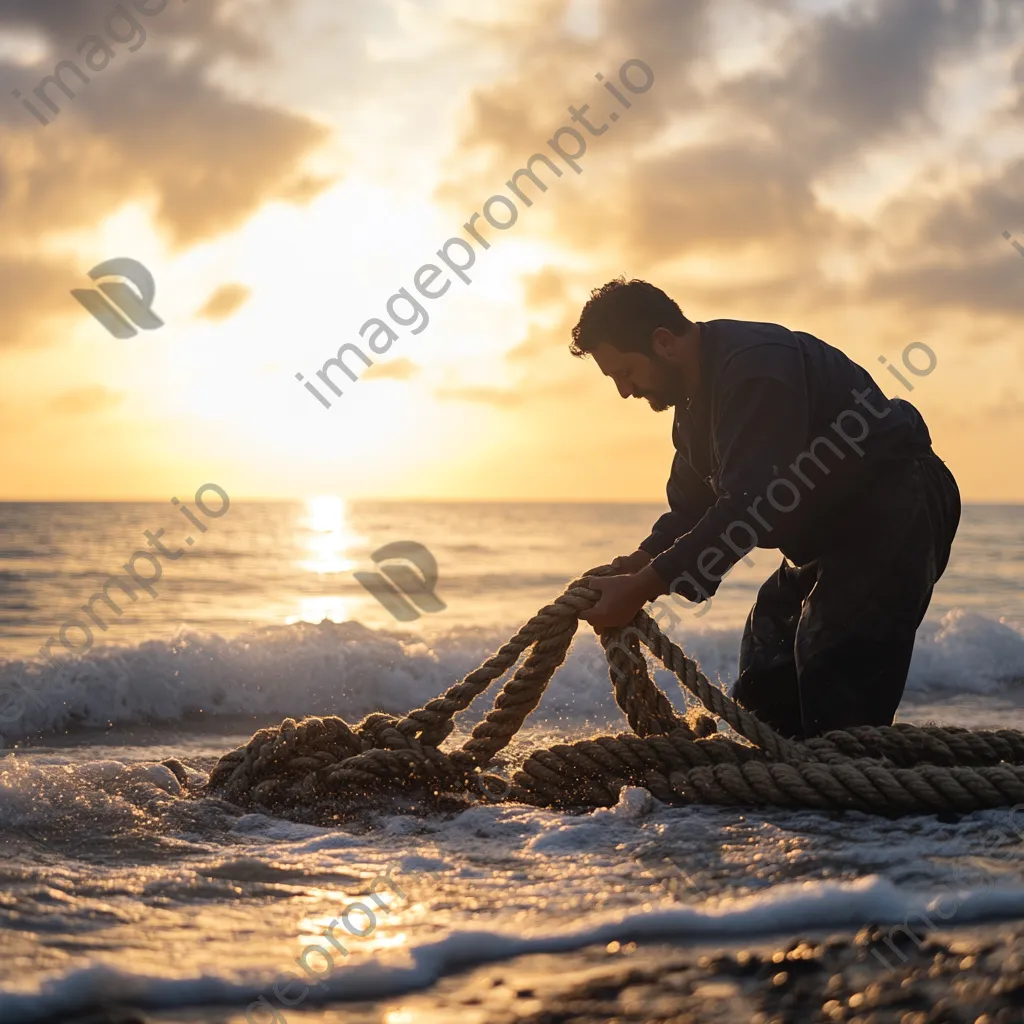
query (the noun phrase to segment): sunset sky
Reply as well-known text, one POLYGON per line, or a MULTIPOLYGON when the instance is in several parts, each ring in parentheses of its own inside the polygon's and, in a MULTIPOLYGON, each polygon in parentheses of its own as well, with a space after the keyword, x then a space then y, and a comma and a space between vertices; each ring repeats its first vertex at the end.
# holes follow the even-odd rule
POLYGON ((914 340, 931 346, 938 365, 910 394, 969 501, 1024 501, 1023 258, 1002 232, 1024 245, 1024 13, 1018 0, 518 0, 188 0, 170 0, 160 14, 132 13, 148 34, 143 44, 116 20, 110 65, 90 75, 45 127, 20 102, 61 59, 82 64, 82 38, 105 32, 110 0, 6 0, 0 16, 0 499, 166 499, 212 480, 237 497, 664 500, 671 453, 670 416, 621 398, 592 362, 568 355, 569 333, 591 289, 620 274, 652 281, 675 298, 690 319, 763 319, 815 334, 862 362, 891 396, 908 394, 882 367, 914 340), (484 224, 469 285, 454 276, 444 296, 421 300, 431 319, 420 333, 393 324, 399 339, 327 410, 299 384, 357 334, 415 274, 466 222, 538 151, 562 170, 505 231, 484 224), (118 256, 138 260, 154 274, 160 329, 116 340, 71 297, 95 265, 118 256), (595 125, 620 116, 589 142, 577 175, 547 145, 584 103, 595 125), (649 65, 655 82, 625 110, 595 76, 623 90, 618 70, 629 59, 649 65))

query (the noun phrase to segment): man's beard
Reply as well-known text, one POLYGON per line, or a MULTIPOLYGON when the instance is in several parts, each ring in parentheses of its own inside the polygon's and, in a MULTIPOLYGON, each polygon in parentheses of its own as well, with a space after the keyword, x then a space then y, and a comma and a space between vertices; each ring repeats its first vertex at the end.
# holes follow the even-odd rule
POLYGON ((642 395, 648 402, 652 410, 656 412, 662 412, 677 404, 686 400, 678 370, 672 363, 657 353, 652 352, 651 359, 659 373, 663 388, 656 393, 642 395))

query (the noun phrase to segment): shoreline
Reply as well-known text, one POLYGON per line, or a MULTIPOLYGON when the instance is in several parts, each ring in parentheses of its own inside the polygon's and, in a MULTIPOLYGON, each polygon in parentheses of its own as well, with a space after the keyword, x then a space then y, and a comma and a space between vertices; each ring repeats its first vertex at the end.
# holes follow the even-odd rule
POLYGON ((244 1007, 207 1006, 142 1012, 112 1003, 106 1008, 59 1018, 65 1024, 377 1024, 567 1024, 681 1024, 685 1022, 725 1024, 793 1024, 834 1021, 861 1024, 1013 1024, 1024 1019, 1024 920, 943 929, 916 941, 898 940, 891 970, 880 965, 869 953, 886 932, 870 925, 855 932, 818 932, 746 942, 693 944, 610 942, 563 954, 529 954, 452 973, 425 990, 376 1001, 338 1001, 287 1011, 287 1016, 260 1014, 247 1020, 244 1007))

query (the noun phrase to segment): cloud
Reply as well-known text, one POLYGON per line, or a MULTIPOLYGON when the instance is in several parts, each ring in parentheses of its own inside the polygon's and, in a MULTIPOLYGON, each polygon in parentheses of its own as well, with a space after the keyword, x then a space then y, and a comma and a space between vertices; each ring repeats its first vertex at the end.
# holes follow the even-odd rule
POLYGON ((571 331, 589 294, 586 289, 579 287, 568 293, 560 306, 562 315, 556 325, 531 324, 527 329, 525 338, 505 354, 510 362, 528 364, 533 371, 540 369, 541 365, 549 367, 548 377, 561 365, 566 365, 562 360, 569 355, 568 348, 571 341, 571 331))
POLYGON ((56 319, 84 312, 69 294, 69 281, 77 281, 78 269, 70 264, 18 256, 5 256, 0 252, 0 306, 3 310, 4 328, 0 336, 0 349, 42 345, 49 341, 49 330, 56 319))
MULTIPOLYGON (((565 4, 557 0, 535 4, 533 21, 525 19, 503 26, 480 25, 476 45, 495 47, 501 54, 501 64, 514 70, 472 91, 466 103, 458 142, 435 194, 438 200, 464 207, 467 192, 483 199, 498 189, 536 151, 551 155, 546 143, 559 126, 571 124, 568 108, 573 105, 599 127, 614 101, 593 79, 600 72, 616 80, 621 63, 634 58, 645 61, 655 71, 655 89, 672 98, 672 104, 649 104, 643 125, 633 124, 625 113, 615 126, 616 146, 642 132, 650 133, 663 121, 700 98, 692 82, 708 32, 709 0, 645 0, 627 5, 605 3, 601 8, 606 24, 598 39, 581 40, 564 21, 565 4)), ((594 153, 598 144, 610 145, 611 130, 594 139, 594 153)), ((552 175, 542 169, 541 176, 548 180, 552 175)))
POLYGON ((564 217, 559 224, 566 238, 580 248, 613 254, 625 265, 678 259, 689 254, 730 256, 748 249, 771 250, 773 260, 799 260, 806 251, 827 240, 845 239, 848 245, 865 232, 863 228, 821 205, 809 183, 799 154, 752 141, 727 141, 691 146, 636 161, 630 173, 631 188, 620 196, 612 216, 605 211, 598 217, 564 217))
POLYGON ((305 118, 235 97, 207 83, 207 67, 195 60, 175 65, 163 58, 138 59, 115 76, 95 79, 52 126, 28 125, 17 130, 0 149, 0 174, 8 201, 0 213, 0 229, 8 238, 91 225, 125 204, 141 200, 152 202, 157 222, 177 247, 192 245, 239 226, 263 204, 286 193, 311 195, 302 162, 329 135, 326 129, 305 118))
POLYGON ((957 431, 974 431, 979 430, 996 431, 1002 434, 1009 428, 1017 424, 1024 424, 1024 400, 1007 388, 993 404, 972 406, 968 411, 960 411, 950 416, 950 422, 957 431))
POLYGON ((876 221, 877 231, 890 239, 886 265, 871 271, 857 297, 861 300, 898 301, 907 311, 936 308, 956 308, 985 315, 1019 316, 1024 310, 1024 269, 1015 250, 1004 239, 1001 233, 1024 217, 1024 158, 1010 161, 991 176, 959 186, 953 183, 942 190, 926 187, 899 197, 883 208, 876 221))
POLYGON ((1024 222, 1024 157, 1010 161, 990 177, 953 186, 942 192, 922 189, 919 194, 898 199, 883 211, 879 219, 881 224, 907 225, 908 243, 921 251, 940 250, 947 254, 973 258, 991 253, 994 235, 1024 222))
POLYGON ((219 287, 207 300, 201 309, 195 314, 197 318, 203 318, 214 321, 226 320, 238 310, 248 299, 251 295, 251 289, 239 283, 230 283, 219 287))
POLYGON ((420 372, 420 367, 405 357, 402 357, 382 362, 376 362, 363 373, 362 377, 379 380, 383 379, 404 380, 409 379, 416 375, 420 372))
MULTIPOLYGON (((106 0, 5 0, 0 13, 0 27, 35 30, 44 36, 53 51, 52 59, 75 59, 77 43, 86 35, 110 35, 106 25, 119 8, 125 8, 149 32, 164 39, 184 39, 208 53, 230 54, 236 57, 253 60, 267 56, 266 37, 259 31, 268 16, 291 7, 290 0, 265 0, 239 5, 171 0, 159 8, 159 0, 138 0, 115 5, 106 0), (140 10, 136 3, 141 3, 145 11, 140 10)), ((126 32, 118 15, 114 19, 116 33, 126 32)))
POLYGON ((500 35, 515 71, 474 91, 467 104, 464 129, 439 196, 463 201, 467 187, 493 189, 531 152, 541 149, 566 105, 580 102, 580 91, 595 69, 636 55, 654 68, 655 84, 643 98, 643 113, 624 113, 612 132, 593 140, 593 160, 599 160, 598 145, 614 146, 621 173, 601 188, 589 177, 582 216, 580 204, 564 204, 555 229, 575 245, 592 253, 595 242, 617 252, 622 239, 632 244, 625 258, 650 257, 647 241, 666 251, 674 238, 678 246, 791 243, 809 253, 817 239, 856 243, 856 225, 846 224, 818 198, 817 178, 838 163, 855 161, 884 141, 902 142, 909 127, 939 131, 933 107, 950 64, 975 59, 1014 20, 1009 0, 981 4, 974 0, 913 0, 892 4, 858 1, 816 17, 785 4, 720 5, 648 0, 630 5, 604 4, 605 24, 600 40, 584 46, 563 27, 517 25, 500 35), (779 52, 764 51, 758 68, 731 77, 723 67, 724 39, 750 46, 744 22, 777 21, 790 13, 779 52), (685 144, 639 153, 635 142, 652 142, 660 125, 693 125, 685 144))
POLYGON ((69 415, 81 415, 90 414, 114 407, 120 403, 125 396, 120 392, 115 392, 101 385, 93 385, 64 392, 53 399, 50 403, 50 409, 56 412, 69 415))
POLYGON ((981 316, 1020 316, 1024 311, 1024 272, 1015 253, 996 235, 994 242, 999 244, 998 258, 974 263, 954 263, 924 262, 914 267, 893 269, 873 275, 861 293, 865 298, 898 303, 905 310, 958 309, 981 316))
POLYGON ((565 300, 568 286, 566 275, 555 266, 546 266, 535 273, 527 275, 523 278, 525 299, 530 307, 537 308, 548 305, 557 305, 565 300))
POLYGON ((1006 0, 989 5, 972 0, 908 0, 896 4, 861 1, 813 19, 795 18, 791 35, 783 47, 779 69, 759 68, 724 86, 719 96, 752 123, 769 130, 774 141, 782 142, 804 161, 812 173, 910 131, 933 131, 939 127, 936 108, 941 74, 955 61, 975 52, 983 39, 993 40, 1006 26, 1010 3, 1006 0))
POLYGON ((143 18, 130 4, 148 35, 134 54, 123 44, 110 42, 115 55, 102 70, 89 69, 76 45, 87 34, 103 33, 114 5, 104 0, 12 0, 0 7, 0 35, 10 29, 37 33, 48 49, 31 67, 0 62, 0 292, 4 301, 5 330, 0 348, 52 341, 62 318, 82 313, 67 293, 81 282, 82 268, 38 255, 77 229, 91 230, 130 203, 145 206, 171 246, 183 249, 232 231, 270 201, 308 202, 330 185, 333 179, 307 171, 306 160, 329 136, 328 129, 309 118, 229 91, 223 61, 257 63, 269 59, 267 27, 291 6, 290 0, 256 0, 240 6, 170 0, 163 12, 143 18), (65 73, 73 98, 51 86, 47 92, 61 110, 44 127, 9 94, 15 87, 27 95, 63 59, 73 59, 87 73, 87 82, 65 73))

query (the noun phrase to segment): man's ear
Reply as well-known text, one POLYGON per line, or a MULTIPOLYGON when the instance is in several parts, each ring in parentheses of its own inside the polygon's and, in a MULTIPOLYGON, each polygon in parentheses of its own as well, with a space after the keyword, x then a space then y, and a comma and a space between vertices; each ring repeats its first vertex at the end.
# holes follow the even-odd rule
POLYGON ((652 333, 651 341, 653 351, 658 355, 665 358, 670 358, 675 354, 676 344, 676 337, 671 330, 663 327, 656 327, 652 333))

